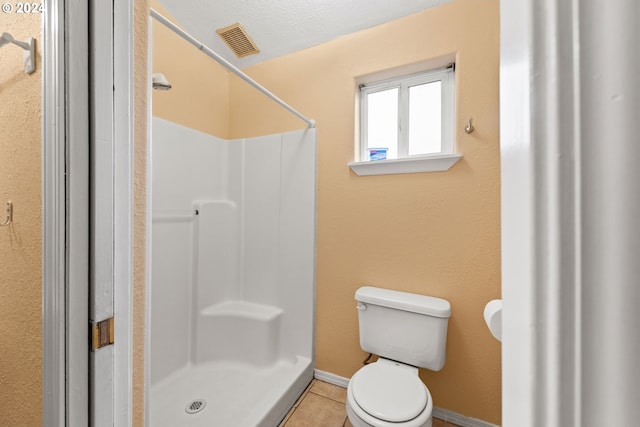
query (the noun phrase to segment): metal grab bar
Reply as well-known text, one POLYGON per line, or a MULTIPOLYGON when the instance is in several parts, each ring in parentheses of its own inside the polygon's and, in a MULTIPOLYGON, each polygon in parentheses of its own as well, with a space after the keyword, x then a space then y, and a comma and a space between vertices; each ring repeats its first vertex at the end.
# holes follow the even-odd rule
POLYGON ((200 214, 198 209, 192 209, 190 210, 154 210, 152 213, 152 221, 155 222, 159 221, 162 222, 177 222, 190 221, 200 214))
POLYGON ((315 128, 316 124, 315 120, 309 119, 251 78, 225 59, 202 43, 187 33, 165 17, 152 8, 150 8, 150 15, 158 21, 170 29, 233 73, 268 97, 293 114, 308 124, 308 128, 315 128))

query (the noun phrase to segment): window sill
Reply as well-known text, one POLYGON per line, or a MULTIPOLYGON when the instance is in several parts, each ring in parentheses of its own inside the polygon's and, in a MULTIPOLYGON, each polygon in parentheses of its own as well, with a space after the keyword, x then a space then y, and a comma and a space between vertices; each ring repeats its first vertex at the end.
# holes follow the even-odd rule
POLYGON ((433 172, 441 172, 446 171, 452 167, 462 156, 461 154, 441 154, 428 156, 386 160, 355 162, 348 163, 348 166, 359 176, 412 173, 433 172))

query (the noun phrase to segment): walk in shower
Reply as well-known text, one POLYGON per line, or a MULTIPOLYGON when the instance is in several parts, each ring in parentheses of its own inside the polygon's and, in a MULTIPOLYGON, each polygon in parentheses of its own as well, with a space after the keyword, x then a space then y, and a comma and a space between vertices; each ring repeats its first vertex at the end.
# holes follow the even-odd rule
POLYGON ((238 426, 277 426, 313 377, 316 155, 316 130, 312 128, 280 134, 243 139, 225 140, 154 116, 151 139, 151 282, 149 288, 149 343, 147 360, 149 364, 148 425, 153 427, 238 426))

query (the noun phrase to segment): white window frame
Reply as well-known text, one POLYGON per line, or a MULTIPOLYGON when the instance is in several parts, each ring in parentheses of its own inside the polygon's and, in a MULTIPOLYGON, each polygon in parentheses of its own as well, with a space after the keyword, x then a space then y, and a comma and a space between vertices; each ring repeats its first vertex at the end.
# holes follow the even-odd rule
POLYGON ((395 77, 360 85, 360 135, 357 151, 360 161, 352 162, 347 165, 358 175, 372 175, 406 173, 441 171, 447 170, 460 159, 461 155, 454 153, 455 147, 454 137, 455 109, 455 67, 452 63, 446 67, 395 77), (414 86, 436 82, 441 81, 441 151, 436 153, 409 155, 409 89, 414 86), (368 95, 395 88, 399 88, 398 101, 398 159, 368 161, 368 148, 375 148, 368 146, 367 126, 368 122, 368 95))

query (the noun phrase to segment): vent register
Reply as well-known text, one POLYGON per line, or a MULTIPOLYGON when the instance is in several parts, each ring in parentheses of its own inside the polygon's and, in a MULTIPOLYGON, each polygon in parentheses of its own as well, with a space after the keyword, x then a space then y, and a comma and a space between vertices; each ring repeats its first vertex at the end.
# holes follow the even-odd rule
POLYGON ((238 58, 242 58, 252 54, 256 54, 260 52, 255 43, 249 36, 239 22, 229 26, 216 30, 217 33, 235 54, 238 58))

